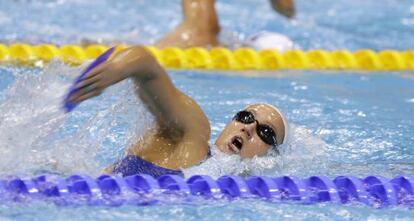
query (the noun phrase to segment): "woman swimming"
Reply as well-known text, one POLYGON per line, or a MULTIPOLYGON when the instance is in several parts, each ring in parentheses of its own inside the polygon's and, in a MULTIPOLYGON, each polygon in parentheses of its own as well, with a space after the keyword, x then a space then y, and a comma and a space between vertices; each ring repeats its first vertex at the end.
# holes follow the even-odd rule
MULTIPOLYGON (((143 137, 128 149, 127 156, 109 168, 107 172, 119 173, 125 176, 141 173, 149 174, 156 177, 165 174, 177 174, 182 175, 181 169, 200 164, 208 157, 210 152, 208 143, 210 135, 210 125, 207 117, 196 102, 176 88, 169 77, 153 56, 141 46, 135 46, 123 50, 112 59, 101 64, 87 74, 75 87, 79 90, 68 98, 71 102, 79 103, 102 93, 104 89, 125 79, 131 78, 136 86, 136 93, 148 109, 155 117, 157 126, 153 129, 146 132, 143 137)), ((265 155, 272 148, 278 148, 286 139, 287 123, 281 112, 270 104, 252 104, 237 113, 229 124, 225 127, 214 143, 220 151, 229 154, 236 154, 243 158, 248 158, 265 155)))

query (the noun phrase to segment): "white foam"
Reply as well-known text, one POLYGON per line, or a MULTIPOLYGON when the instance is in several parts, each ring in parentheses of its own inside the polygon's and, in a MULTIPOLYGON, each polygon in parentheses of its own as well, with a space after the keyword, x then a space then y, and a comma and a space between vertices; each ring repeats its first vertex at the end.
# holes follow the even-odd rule
POLYGON ((324 141, 317 137, 312 135, 308 129, 299 126, 290 125, 287 139, 287 143, 280 145, 280 155, 277 155, 273 150, 269 150, 269 152, 266 156, 256 157, 249 159, 242 159, 237 155, 228 155, 219 151, 217 147, 212 146, 212 156, 200 165, 189 168, 183 170, 186 177, 198 174, 206 174, 216 178, 229 174, 246 176, 251 175, 264 175, 275 176, 285 174, 295 174, 312 173, 313 171, 320 172, 327 168, 326 163, 326 149, 326 145, 324 141))
POLYGON ((134 94, 132 82, 125 81, 107 90, 101 97, 89 100, 81 104, 75 111, 65 115, 61 108, 62 97, 69 87, 70 83, 83 67, 69 67, 59 62, 55 62, 41 70, 41 74, 31 73, 31 69, 22 69, 16 68, 12 70, 16 78, 3 93, 5 95, 0 104, 0 166, 0 174, 35 174, 41 171, 57 172, 64 174, 82 173, 93 175, 99 175, 104 167, 116 160, 133 141, 136 134, 143 134, 144 130, 152 124, 152 118, 134 94))
POLYGON ((284 35, 278 33, 270 32, 261 32, 248 38, 244 41, 243 45, 249 47, 256 49, 256 50, 271 49, 277 50, 281 52, 294 49, 297 48, 292 40, 288 37, 284 35))

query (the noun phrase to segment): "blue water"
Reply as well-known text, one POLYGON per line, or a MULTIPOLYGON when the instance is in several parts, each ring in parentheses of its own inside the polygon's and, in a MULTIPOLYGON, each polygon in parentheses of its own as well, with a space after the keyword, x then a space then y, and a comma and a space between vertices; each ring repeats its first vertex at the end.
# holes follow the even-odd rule
MULTIPOLYGON (((411 39, 414 34, 414 9, 413 2, 409 0, 366 0, 362 1, 352 0, 338 0, 334 2, 326 0, 297 0, 297 20, 289 21, 274 13, 266 0, 217 0, 216 3, 221 25, 224 31, 237 33, 243 38, 264 30, 284 33, 294 40, 302 48, 346 49, 353 50, 361 48, 369 48, 378 50, 391 48, 402 50, 414 48, 414 43, 411 39)), ((125 0, 121 1, 101 0, 82 1, 72 0, 41 0, 35 1, 21 0, 19 1, 0 1, 0 10, 1 39, 6 42, 14 42, 19 41, 35 43, 77 43, 84 39, 111 41, 118 41, 132 43, 152 43, 179 23, 181 17, 180 0, 157 0, 153 1, 135 0, 125 0)))
MULTIPOLYGON (((251 103, 266 102, 276 105, 286 114, 292 125, 292 140, 283 166, 257 173, 272 175, 290 174, 304 177, 317 174, 333 176, 348 174, 362 177, 373 174, 391 177, 398 175, 412 175, 414 170, 414 115, 414 73, 338 73, 311 71, 293 71, 266 73, 266 77, 244 77, 235 72, 168 71, 177 87, 194 98, 208 115, 212 126, 212 141, 236 111, 251 103)), ((64 174, 83 173, 98 175, 105 166, 117 159, 138 135, 153 124, 152 117, 134 96, 131 82, 124 82, 108 89, 103 95, 82 104, 72 114, 64 115, 60 107, 62 97, 81 67, 69 67, 59 62, 54 62, 42 70, 7 66, 0 66, 0 174, 36 175, 44 172, 64 174)), ((413 48, 414 3, 409 1, 321 1, 297 1, 298 19, 289 22, 272 12, 265 0, 261 5, 252 0, 216 1, 222 27, 226 31, 236 33, 241 39, 262 30, 284 32, 302 48, 349 49, 365 48, 382 49, 391 48, 403 50, 413 48)), ((60 44, 100 39, 105 42, 151 43, 179 22, 179 1, 103 1, 51 0, 35 1, 0 1, 0 39, 5 42, 55 43, 60 44)), ((406 208, 399 208, 378 210, 359 205, 342 206, 329 204, 307 205, 276 204, 258 200, 238 200, 231 202, 207 202, 203 204, 170 204, 146 207, 125 206, 117 208, 90 207, 64 208, 41 202, 0 206, 1 220, 107 220, 117 219, 168 220, 266 220, 285 219, 308 220, 380 220, 411 219, 414 213, 406 208)))

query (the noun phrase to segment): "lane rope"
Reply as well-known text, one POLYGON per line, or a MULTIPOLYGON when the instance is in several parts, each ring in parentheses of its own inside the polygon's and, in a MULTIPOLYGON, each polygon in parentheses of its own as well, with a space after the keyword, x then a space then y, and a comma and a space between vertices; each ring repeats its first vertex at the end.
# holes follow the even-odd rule
MULTIPOLYGON (((210 49, 198 48, 181 49, 173 47, 163 49, 159 49, 151 46, 145 46, 146 49, 151 52, 164 67, 175 69, 231 70, 239 71, 248 70, 331 70, 354 71, 407 71, 414 70, 414 50, 401 51, 391 50, 375 51, 368 49, 363 49, 352 52, 345 50, 330 51, 324 50, 311 50, 307 51, 295 50, 281 52, 274 50, 263 50, 259 51, 249 48, 239 48, 234 50, 218 47, 210 49)), ((67 45, 59 46, 48 44, 33 45, 16 43, 9 45, 0 44, 0 63, 6 64, 23 65, 36 65, 41 66, 47 63, 53 59, 61 59, 66 63, 72 65, 78 65, 95 58, 109 48, 109 46, 103 45, 90 45, 86 47, 82 47, 78 45, 67 45)), ((116 52, 126 48, 129 45, 117 45, 116 52)))
POLYGON ((13 177, 0 180, 0 203, 17 203, 23 198, 27 199, 46 200, 54 202, 59 205, 87 204, 94 205, 117 206, 126 204, 141 205, 149 205, 157 203, 160 196, 171 196, 190 201, 196 197, 212 200, 216 199, 253 198, 268 200, 272 202, 294 202, 304 204, 313 204, 327 202, 339 204, 358 203, 377 208, 383 208, 397 206, 403 206, 414 209, 414 176, 399 176, 389 179, 379 176, 368 176, 364 178, 359 178, 352 176, 339 176, 333 179, 323 176, 312 176, 305 178, 301 178, 294 176, 283 176, 277 177, 259 176, 243 177, 228 175, 214 179, 206 175, 195 175, 187 179, 174 175, 164 175, 157 178, 142 174, 125 177, 114 175, 103 175, 94 179, 89 176, 81 175, 73 175, 66 178, 55 175, 43 175, 35 177, 13 177))

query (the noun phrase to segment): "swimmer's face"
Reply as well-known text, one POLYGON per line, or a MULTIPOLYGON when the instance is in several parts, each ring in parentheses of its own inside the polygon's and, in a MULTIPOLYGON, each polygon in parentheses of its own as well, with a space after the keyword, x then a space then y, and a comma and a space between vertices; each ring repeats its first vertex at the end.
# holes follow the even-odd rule
POLYGON ((283 141, 285 130, 282 118, 278 112, 270 106, 265 104, 255 104, 249 106, 242 111, 247 111, 240 114, 233 119, 223 130, 218 137, 215 143, 222 152, 229 154, 237 154, 244 158, 250 158, 256 156, 261 156, 267 153, 268 149, 272 147, 269 143, 273 142, 280 146, 283 141), (248 120, 244 120, 240 121, 240 118, 245 119, 251 119, 252 115, 254 117, 254 121, 248 120), (270 136, 273 134, 277 136, 270 136), (245 123, 250 122, 252 123, 245 123))

